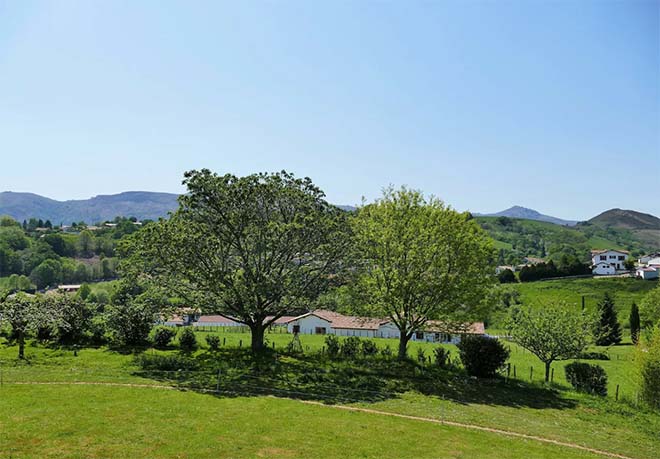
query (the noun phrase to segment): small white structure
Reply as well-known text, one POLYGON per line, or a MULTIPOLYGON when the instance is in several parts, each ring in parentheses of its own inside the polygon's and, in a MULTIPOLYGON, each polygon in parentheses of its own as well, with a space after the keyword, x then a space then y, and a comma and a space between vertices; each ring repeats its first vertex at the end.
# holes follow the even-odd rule
POLYGON ((177 309, 173 315, 169 316, 163 315, 160 321, 161 324, 167 326, 184 326, 193 325, 199 320, 201 315, 201 311, 197 308, 189 308, 186 307, 177 309))
POLYGON ((58 285, 57 289, 66 293, 72 293, 76 292, 81 288, 81 284, 70 284, 66 285, 58 285))
POLYGON ((636 271, 636 277, 646 280, 657 279, 660 277, 660 267, 657 268, 653 267, 639 267, 636 271))
POLYGON ((625 271, 625 263, 629 255, 627 251, 619 250, 591 250, 592 264, 592 273, 596 275, 603 275, 616 274, 617 271, 625 271))
POLYGON ((649 259, 646 264, 647 267, 656 267, 660 268, 660 257, 654 257, 656 258, 649 259))
POLYGON ((429 321, 424 330, 413 333, 412 341, 420 341, 436 343, 447 343, 456 344, 460 343, 462 336, 467 335, 485 335, 485 327, 483 322, 479 322, 456 325, 450 325, 441 321, 429 321))
POLYGON ((641 265, 647 265, 651 260, 655 259, 660 260, 660 252, 655 252, 643 256, 638 259, 638 264, 641 265))

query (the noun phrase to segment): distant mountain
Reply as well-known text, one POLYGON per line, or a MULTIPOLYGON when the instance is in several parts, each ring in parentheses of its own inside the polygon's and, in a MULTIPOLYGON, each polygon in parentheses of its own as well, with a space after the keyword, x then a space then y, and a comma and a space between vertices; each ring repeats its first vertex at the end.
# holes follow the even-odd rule
POLYGON ((589 223, 601 226, 607 226, 632 230, 660 230, 660 218, 652 215, 635 211, 615 208, 604 212, 589 220, 589 223))
POLYGON ((353 212, 357 210, 357 207, 349 205, 335 205, 342 210, 349 212, 353 212))
POLYGON ((567 226, 572 226, 577 225, 578 221, 566 220, 555 217, 542 214, 535 210, 519 206, 516 205, 508 209, 496 213, 488 214, 475 214, 475 216, 495 216, 500 217, 500 216, 512 218, 533 220, 547 222, 567 226))
POLYGON ((113 219, 118 216, 135 217, 141 220, 146 219, 154 219, 167 216, 168 212, 175 210, 178 206, 178 194, 134 191, 110 195, 101 195, 85 200, 76 200, 58 201, 31 193, 0 192, 0 215, 8 215, 19 221, 35 218, 50 220, 54 225, 83 221, 87 223, 95 223, 113 219))

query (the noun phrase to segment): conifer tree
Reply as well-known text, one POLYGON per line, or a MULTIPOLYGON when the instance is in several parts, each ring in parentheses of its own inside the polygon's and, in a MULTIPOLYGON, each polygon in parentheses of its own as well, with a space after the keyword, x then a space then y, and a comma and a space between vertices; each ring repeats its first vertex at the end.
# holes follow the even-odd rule
POLYGON ((621 327, 618 321, 616 313, 613 299, 609 293, 605 293, 604 297, 598 304, 598 309, 597 320, 594 332, 595 344, 601 346, 607 346, 620 343, 622 334, 621 327))
POLYGON ((633 302, 631 307, 629 319, 630 327, 631 338, 633 343, 637 344, 639 340, 640 328, 641 328, 639 310, 637 305, 633 302))

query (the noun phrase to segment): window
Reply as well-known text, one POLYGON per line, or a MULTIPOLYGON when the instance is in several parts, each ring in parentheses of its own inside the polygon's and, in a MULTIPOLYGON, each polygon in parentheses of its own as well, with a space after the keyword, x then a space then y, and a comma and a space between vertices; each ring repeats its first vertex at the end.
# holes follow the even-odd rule
POLYGON ((419 331, 415 333, 415 336, 417 340, 422 340, 424 337, 424 333, 420 331, 419 331))
POLYGON ((326 334, 326 328, 324 327, 315 327, 315 334, 319 334, 323 335, 326 334))
POLYGON ((616 256, 614 255, 610 255, 609 258, 612 259, 616 259, 616 256))
POLYGON ((626 258, 623 256, 618 256, 618 260, 623 260, 626 258))
POLYGON ((600 256, 600 260, 606 260, 607 258, 606 256, 602 255, 600 256))
POLYGON ((295 334, 300 333, 300 325, 293 325, 293 333, 295 334))

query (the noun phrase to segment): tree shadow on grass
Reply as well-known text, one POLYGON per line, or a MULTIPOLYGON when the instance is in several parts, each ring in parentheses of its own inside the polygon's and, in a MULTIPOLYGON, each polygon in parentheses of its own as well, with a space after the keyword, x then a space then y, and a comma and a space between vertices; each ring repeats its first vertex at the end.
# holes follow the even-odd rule
POLYGON ((421 366, 411 361, 400 361, 378 357, 353 360, 331 359, 322 354, 290 356, 269 351, 256 355, 247 350, 235 349, 223 349, 215 352, 205 352, 194 355, 180 353, 167 356, 150 356, 144 353, 138 362, 141 367, 134 375, 173 385, 184 389, 216 394, 221 397, 269 395, 334 404, 357 403, 372 403, 401 397, 404 393, 413 391, 424 395, 440 397, 461 404, 478 404, 541 409, 569 409, 576 406, 576 401, 562 397, 558 390, 517 381, 506 381, 502 378, 487 380, 478 380, 470 377, 458 369, 447 370, 434 367, 421 366))

